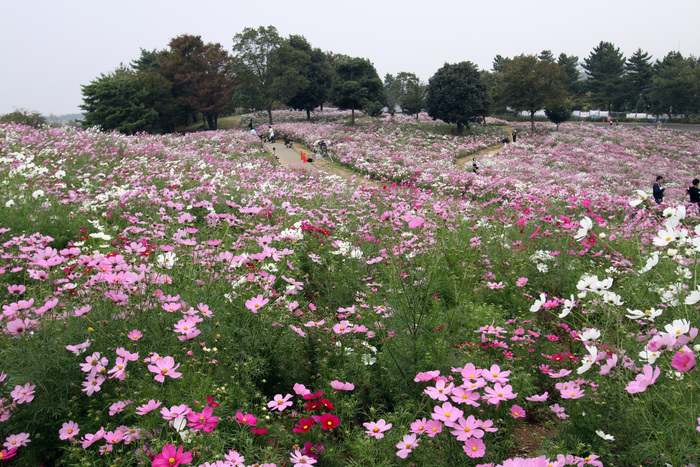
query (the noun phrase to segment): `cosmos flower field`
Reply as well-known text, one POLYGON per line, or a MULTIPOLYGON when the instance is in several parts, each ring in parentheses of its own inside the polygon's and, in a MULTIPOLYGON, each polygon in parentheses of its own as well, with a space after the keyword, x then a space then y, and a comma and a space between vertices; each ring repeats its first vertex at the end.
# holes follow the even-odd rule
MULTIPOLYGON (((497 144, 510 126, 492 119, 463 136, 452 136, 444 123, 399 116, 347 125, 349 113, 328 110, 309 124, 300 112, 276 112, 275 132, 309 147, 317 138, 330 141, 331 154, 352 178, 325 171, 287 169, 262 152, 257 138, 240 129, 162 136, 0 125, 0 465, 290 466, 431 465, 500 466, 698 465, 700 449, 700 378, 698 371, 700 211, 687 201, 685 189, 698 174, 700 134, 641 128, 542 124, 534 136, 518 124, 519 140, 499 153, 483 157, 479 151, 497 144), (649 196, 656 174, 667 180, 665 203, 657 206, 649 196), (465 170, 457 159, 477 155, 479 175, 465 170)), ((252 116, 263 129, 263 116, 252 116)))

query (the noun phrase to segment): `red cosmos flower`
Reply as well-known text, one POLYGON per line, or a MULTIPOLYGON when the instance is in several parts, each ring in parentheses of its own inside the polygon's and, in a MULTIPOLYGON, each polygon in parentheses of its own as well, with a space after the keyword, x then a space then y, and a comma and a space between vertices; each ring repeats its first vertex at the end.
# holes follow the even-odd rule
POLYGON ((207 404, 211 407, 218 407, 221 405, 217 403, 215 403, 213 397, 211 396, 207 396, 206 399, 207 404))
POLYGON ((329 412, 332 410, 334 410, 334 405, 327 399, 319 399, 319 401, 323 406, 323 408, 325 412, 329 412))
POLYGON ((321 409, 322 403, 318 400, 311 400, 313 401, 308 401, 307 404, 306 410, 309 411, 317 410, 321 409))
POLYGON ((259 435, 263 435, 267 433, 267 429, 265 428, 251 428, 251 432, 254 434, 259 435))
POLYGON ((295 433, 303 433, 309 431, 315 423, 311 417, 307 417, 309 418, 301 418, 298 423, 294 426, 293 431, 295 433))
POLYGON ((304 394, 303 397, 304 400, 309 400, 318 398, 323 395, 323 391, 321 390, 317 391, 319 392, 313 393, 304 394))
POLYGON ((340 422, 339 417, 333 414, 326 413, 320 416, 320 420, 319 422, 321 426, 324 431, 328 431, 338 426, 340 422))

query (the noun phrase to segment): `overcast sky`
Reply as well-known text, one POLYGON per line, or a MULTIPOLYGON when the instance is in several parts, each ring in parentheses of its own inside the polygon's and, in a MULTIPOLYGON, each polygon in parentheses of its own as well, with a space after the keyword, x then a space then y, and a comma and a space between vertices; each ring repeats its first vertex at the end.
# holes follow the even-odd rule
POLYGON ((245 28, 274 25, 283 37, 293 34, 304 35, 315 48, 371 59, 382 79, 387 73, 413 72, 426 82, 443 64, 470 60, 482 69, 490 69, 495 55, 510 57, 523 53, 532 55, 549 48, 557 57, 560 53, 576 55, 582 60, 602 41, 613 42, 627 58, 639 47, 659 60, 670 51, 678 50, 685 55, 700 55, 700 0, 610 0, 586 1, 548 0, 422 0, 354 0, 350 1, 316 0, 166 0, 0 0, 0 115, 19 109, 35 110, 45 115, 77 113, 82 102, 81 86, 139 57, 141 49, 165 49, 171 38, 183 34, 200 35, 204 42, 218 42, 231 52, 233 36, 245 28))

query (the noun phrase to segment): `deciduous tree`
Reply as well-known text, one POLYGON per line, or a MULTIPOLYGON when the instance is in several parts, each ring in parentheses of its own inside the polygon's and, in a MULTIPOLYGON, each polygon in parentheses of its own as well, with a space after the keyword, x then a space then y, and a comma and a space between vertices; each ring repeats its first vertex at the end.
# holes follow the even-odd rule
POLYGON ((376 109, 378 104, 384 105, 383 84, 370 60, 360 58, 339 59, 335 65, 335 74, 331 96, 332 103, 342 109, 348 109, 352 110, 351 125, 355 120, 355 111, 363 109, 371 110, 376 109))
POLYGON ((308 41, 302 36, 296 35, 291 35, 287 41, 290 47, 309 58, 304 59, 302 64, 298 64, 299 72, 305 79, 295 92, 290 96, 286 102, 287 105, 296 110, 304 110, 307 114, 307 121, 310 121, 312 111, 316 108, 322 105, 327 98, 331 88, 333 71, 327 60, 325 53, 318 48, 312 48, 308 41))
POLYGON ((492 100, 477 68, 473 63, 466 61, 455 64, 446 64, 442 67, 430 78, 426 95, 426 107, 429 115, 433 118, 457 125, 457 132, 461 133, 464 127, 469 127, 469 123, 480 120, 488 114, 492 100))

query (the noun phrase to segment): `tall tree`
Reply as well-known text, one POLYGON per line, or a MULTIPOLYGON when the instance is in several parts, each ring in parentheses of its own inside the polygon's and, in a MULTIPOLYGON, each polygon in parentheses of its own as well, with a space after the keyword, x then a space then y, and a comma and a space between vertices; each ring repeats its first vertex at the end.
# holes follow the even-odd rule
POLYGON ((539 54, 538 59, 547 61, 551 63, 553 63, 556 61, 554 56, 550 50, 544 50, 539 54))
POLYGON ((273 65, 274 59, 271 60, 274 51, 283 45, 283 40, 279 35, 277 29, 273 26, 264 27, 260 26, 258 29, 246 28, 240 33, 236 34, 233 39, 233 49, 236 55, 236 70, 240 72, 244 80, 240 90, 239 97, 257 109, 266 110, 268 114, 269 123, 272 124, 272 110, 275 99, 280 93, 275 89, 275 84, 282 84, 278 79, 275 83, 275 77, 281 73, 273 73, 273 65))
POLYGON ((627 61, 625 65, 626 73, 624 77, 624 87, 627 97, 627 103, 628 109, 638 112, 644 112, 648 111, 651 104, 649 97, 652 87, 652 81, 654 74, 653 66, 651 62, 651 56, 639 48, 627 61))
POLYGON ((232 66, 232 59, 219 43, 204 43, 200 36, 182 35, 172 39, 169 44, 170 49, 157 57, 158 71, 172 83, 175 96, 183 103, 201 113, 208 125, 208 129, 217 129, 218 115, 231 108, 231 99, 236 88, 237 82, 232 66))
POLYGON ((557 62, 564 71, 567 77, 563 80, 564 87, 567 92, 568 98, 575 108, 583 108, 583 104, 582 99, 584 95, 583 83, 579 69, 579 57, 572 55, 570 56, 562 52, 557 59, 557 62))
POLYGON ((455 64, 445 64, 429 80, 425 101, 428 114, 434 119, 440 119, 448 123, 453 123, 457 125, 457 132, 461 134, 464 127, 469 127, 469 123, 482 119, 488 114, 492 101, 487 89, 476 66, 470 62, 466 61, 455 64))
POLYGON ((299 71, 306 80, 286 102, 288 106, 296 110, 305 110, 307 114, 307 121, 310 121, 310 113, 316 108, 322 105, 327 98, 331 87, 333 71, 327 60, 325 53, 318 48, 312 48, 308 41, 302 36, 295 35, 291 35, 288 40, 289 46, 298 51, 303 53, 308 57, 308 61, 304 60, 305 66, 299 71))
POLYGON ((355 111, 363 109, 374 111, 380 103, 383 107, 384 101, 383 84, 370 60, 362 58, 339 59, 335 65, 335 74, 331 96, 331 102, 341 109, 352 109, 351 125, 355 123, 355 111))
POLYGON ((396 80, 399 84, 400 92, 397 103, 401 108, 403 113, 410 115, 415 115, 417 120, 420 112, 425 106, 425 99, 427 91, 427 87, 414 73, 406 72, 401 72, 397 75, 396 80))
POLYGON ((611 43, 602 41, 591 53, 589 57, 585 59, 583 67, 586 71, 588 78, 586 85, 591 94, 594 105, 598 105, 610 111, 619 107, 623 100, 623 75, 625 71, 625 58, 618 48, 611 43))
POLYGON ((679 52, 669 52, 662 61, 656 64, 656 75, 652 81, 651 99, 654 103, 654 108, 658 113, 665 112, 670 115, 679 114, 686 117, 691 113, 700 111, 700 65, 695 57, 684 58, 679 52))
POLYGON ((529 111, 531 118, 531 130, 534 131, 534 115, 539 109, 552 108, 564 105, 566 98, 566 92, 563 83, 566 76, 564 70, 558 64, 545 60, 541 60, 531 55, 521 55, 513 59, 504 65, 500 78, 498 93, 499 98, 507 105, 517 111, 529 111))
POLYGON ((103 74, 89 84, 82 87, 83 101, 81 107, 85 112, 83 127, 97 126, 106 131, 114 130, 128 134, 133 134, 140 131, 153 131, 157 128, 158 114, 153 108, 147 107, 145 103, 148 92, 139 82, 134 72, 123 67, 121 67, 107 75, 103 74))

